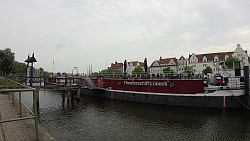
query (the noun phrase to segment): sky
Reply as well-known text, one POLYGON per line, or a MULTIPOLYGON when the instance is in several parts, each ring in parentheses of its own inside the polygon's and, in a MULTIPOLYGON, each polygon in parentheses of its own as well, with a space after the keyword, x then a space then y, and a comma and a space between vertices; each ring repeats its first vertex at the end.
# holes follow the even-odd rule
POLYGON ((244 50, 250 50, 250 0, 161 0, 0 0, 0 49, 10 48, 15 54, 15 60, 22 62, 27 59, 27 55, 34 52, 37 60, 35 67, 41 67, 50 72, 71 72, 75 66, 80 73, 87 73, 88 68, 91 64, 93 71, 99 71, 107 68, 111 63, 128 61, 143 61, 146 57, 149 65, 160 57, 165 58, 174 57, 178 58, 182 55, 187 58, 189 54, 196 53, 196 54, 205 53, 234 51, 239 42, 244 50))

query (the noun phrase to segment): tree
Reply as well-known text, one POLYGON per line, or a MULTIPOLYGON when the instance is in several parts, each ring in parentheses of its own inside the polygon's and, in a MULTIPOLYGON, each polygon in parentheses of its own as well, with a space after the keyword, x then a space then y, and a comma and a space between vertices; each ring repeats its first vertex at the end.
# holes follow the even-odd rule
POLYGON ((15 58, 14 53, 12 53, 10 48, 6 48, 5 50, 0 50, 0 74, 2 75, 9 74, 11 71, 13 63, 15 58))
POLYGON ((113 74, 120 75, 122 75, 122 71, 120 70, 113 70, 113 74))
POLYGON ((126 74, 127 66, 127 61, 125 59, 124 64, 124 76, 126 74))
POLYGON ((144 61, 144 66, 145 74, 147 74, 148 69, 147 62, 147 58, 145 58, 144 61))
POLYGON ((209 66, 208 65, 205 69, 204 68, 202 72, 207 75, 207 73, 212 73, 213 72, 211 67, 209 66))
POLYGON ((25 63, 21 63, 16 61, 14 61, 11 68, 11 73, 14 74, 19 74, 17 75, 25 74, 27 70, 27 67, 25 63))
POLYGON ((38 70, 40 78, 41 77, 44 75, 44 70, 41 66, 38 70))
POLYGON ((184 72, 188 74, 191 74, 193 71, 193 67, 189 66, 185 66, 184 68, 184 72))
POLYGON ((134 74, 143 74, 144 72, 143 68, 141 66, 137 66, 137 68, 136 66, 132 72, 134 74))
POLYGON ((100 71, 99 73, 102 74, 113 74, 113 70, 110 68, 108 68, 108 69, 100 71))
POLYGON ((231 69, 232 69, 234 65, 233 66, 234 62, 240 61, 238 58, 230 56, 231 57, 228 57, 225 61, 226 68, 231 69))
POLYGON ((163 73, 166 75, 173 75, 174 73, 173 69, 172 71, 170 67, 168 67, 163 69, 163 73))
POLYGON ((232 56, 228 57, 225 61, 226 62, 235 62, 240 61, 239 58, 233 57, 232 56))

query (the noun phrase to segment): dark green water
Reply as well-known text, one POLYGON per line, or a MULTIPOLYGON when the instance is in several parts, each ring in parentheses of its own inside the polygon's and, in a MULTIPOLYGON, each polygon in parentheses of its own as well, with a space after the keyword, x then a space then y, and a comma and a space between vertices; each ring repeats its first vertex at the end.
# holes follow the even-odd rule
MULTIPOLYGON (((60 141, 79 141, 83 140, 90 141, 136 141, 140 140, 159 141, 163 140, 178 141, 246 141, 250 140, 250 111, 246 110, 228 110, 216 109, 198 108, 176 107, 172 107, 157 105, 136 103, 90 97, 82 97, 82 101, 77 105, 62 106, 62 100, 61 93, 50 91, 40 91, 40 124, 55 138, 60 141)), ((32 98, 30 94, 25 94, 22 99, 30 108, 33 103, 30 102, 32 98)))

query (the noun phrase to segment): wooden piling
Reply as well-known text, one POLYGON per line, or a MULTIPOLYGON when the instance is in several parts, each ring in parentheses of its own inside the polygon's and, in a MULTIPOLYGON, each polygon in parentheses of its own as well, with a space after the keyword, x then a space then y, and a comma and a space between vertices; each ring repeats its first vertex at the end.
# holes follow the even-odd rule
POLYGON ((70 101, 70 90, 68 90, 67 93, 67 105, 69 105, 70 101))

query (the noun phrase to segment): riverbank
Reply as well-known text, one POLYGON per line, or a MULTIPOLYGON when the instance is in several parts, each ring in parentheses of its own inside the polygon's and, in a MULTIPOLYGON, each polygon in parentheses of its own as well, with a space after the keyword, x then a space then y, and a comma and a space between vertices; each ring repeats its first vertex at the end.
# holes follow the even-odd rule
MULTIPOLYGON (((2 124, 3 129, 7 140, 16 141, 32 141, 36 139, 35 134, 35 126, 33 118, 28 120, 24 120, 20 121, 10 122, 2 124)), ((16 101, 15 104, 15 106, 12 105, 12 100, 8 98, 8 95, 0 94, 0 112, 2 117, 0 118, 3 120, 11 119, 19 117, 18 105, 16 101)), ((39 140, 44 141, 53 141, 55 140, 45 129, 40 126, 39 127, 39 140)), ((28 114, 24 109, 22 110, 23 115, 28 114)), ((1 137, 2 133, 0 133, 0 141, 1 141, 1 137)))

